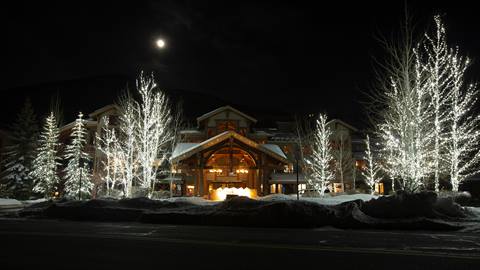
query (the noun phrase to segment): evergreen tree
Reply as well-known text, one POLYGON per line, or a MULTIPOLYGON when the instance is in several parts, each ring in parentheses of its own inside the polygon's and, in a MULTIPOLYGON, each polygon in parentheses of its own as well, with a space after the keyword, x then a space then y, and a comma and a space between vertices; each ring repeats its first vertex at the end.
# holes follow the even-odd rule
POLYGON ((12 144, 5 148, 4 174, 2 183, 3 182, 9 194, 16 198, 23 199, 28 199, 31 194, 33 186, 33 180, 29 173, 32 171, 32 162, 35 156, 36 141, 38 136, 38 128, 35 115, 31 103, 29 99, 27 99, 24 105, 11 129, 11 136, 12 144))
POLYGON ((85 152, 86 136, 87 133, 85 125, 85 121, 83 118, 83 114, 80 112, 73 128, 71 135, 71 143, 67 145, 64 157, 65 160, 68 160, 67 166, 65 170, 66 174, 65 191, 65 195, 69 197, 78 197, 79 200, 90 195, 93 185, 91 181, 91 173, 89 169, 89 162, 91 159, 88 153, 85 152))
POLYGON ((59 130, 57 126, 57 121, 53 111, 47 118, 43 127, 38 143, 37 152, 32 164, 33 168, 29 175, 34 179, 34 186, 33 191, 36 192, 41 193, 47 198, 52 196, 60 179, 57 174, 57 169, 60 159, 57 155, 58 149, 60 145, 58 140, 59 134, 59 130))

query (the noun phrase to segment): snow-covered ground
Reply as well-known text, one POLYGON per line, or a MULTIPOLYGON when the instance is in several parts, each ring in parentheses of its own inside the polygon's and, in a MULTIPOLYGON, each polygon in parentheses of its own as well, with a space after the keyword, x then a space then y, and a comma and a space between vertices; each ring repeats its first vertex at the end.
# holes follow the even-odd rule
POLYGON ((193 205, 200 205, 198 206, 204 205, 202 206, 209 205, 214 205, 219 203, 220 202, 208 200, 201 197, 173 197, 171 198, 162 200, 165 201, 175 203, 189 203, 193 205))
POLYGON ((0 198, 0 207, 6 207, 4 208, 13 207, 21 207, 22 205, 23 204, 19 201, 15 199, 10 199, 0 198))
MULTIPOLYGON (((299 199, 303 201, 315 202, 324 205, 335 205, 340 204, 345 202, 358 200, 367 201, 378 198, 378 196, 374 195, 367 194, 335 195, 326 194, 322 197, 300 197, 299 199)), ((296 200, 296 195, 275 194, 271 194, 263 197, 259 197, 258 200, 265 201, 287 201, 296 200)))
POLYGON ((37 203, 42 202, 47 200, 45 199, 29 200, 21 201, 14 199, 0 198, 0 211, 8 211, 21 209, 27 206, 37 203))
POLYGON ((20 201, 8 199, 0 199, 0 206, 10 207, 17 209, 16 215, 23 217, 44 217, 88 221, 135 221, 152 223, 216 225, 279 227, 309 227, 332 226, 340 228, 403 229, 442 230, 455 230, 480 231, 480 208, 459 206, 450 198, 439 198, 433 193, 420 193, 418 194, 398 194, 390 196, 377 196, 366 194, 340 195, 336 196, 327 194, 323 197, 302 197, 298 201, 295 196, 275 194, 253 200, 245 197, 237 197, 221 202, 210 201, 199 197, 178 197, 160 200, 152 200, 145 198, 123 199, 101 199, 85 201, 73 201, 69 200, 53 201, 38 200, 34 201, 20 201))
POLYGON ((474 217, 476 217, 477 220, 480 226, 480 207, 465 207, 467 211, 471 212, 472 213, 474 217))
POLYGON ((29 200, 25 200, 20 202, 25 205, 29 205, 33 204, 47 201, 47 199, 43 198, 39 198, 41 199, 29 200))
MULTIPOLYGON (((345 202, 358 200, 367 201, 380 197, 376 195, 364 194, 340 195, 331 195, 327 194, 323 197, 300 197, 299 200, 304 201, 313 202, 324 205, 335 205, 340 204, 345 202)), ((209 200, 199 197, 172 197, 174 198, 164 199, 159 201, 165 201, 177 203, 190 203, 194 205, 202 205, 204 206, 215 205, 221 202, 217 201, 213 201, 209 200)), ((290 201, 297 201, 296 195, 274 194, 265 196, 256 198, 256 200, 267 202, 290 201)))

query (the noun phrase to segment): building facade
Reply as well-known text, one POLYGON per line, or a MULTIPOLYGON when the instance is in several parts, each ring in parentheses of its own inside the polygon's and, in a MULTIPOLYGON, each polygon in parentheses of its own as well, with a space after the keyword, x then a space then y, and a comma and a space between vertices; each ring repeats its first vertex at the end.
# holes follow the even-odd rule
MULTIPOLYGON (((179 137, 170 158, 171 174, 158 176, 157 190, 171 188, 173 196, 199 196, 212 199, 221 199, 230 194, 240 194, 254 197, 277 193, 292 194, 298 191, 301 193, 308 189, 307 182, 297 161, 301 158, 298 153, 300 148, 295 121, 277 122, 275 127, 257 127, 257 119, 230 106, 223 106, 196 118, 196 127, 179 131, 179 137)), ((360 146, 355 146, 357 129, 341 120, 333 119, 328 124, 333 131, 332 143, 334 150, 345 149, 342 156, 352 164, 341 174, 337 173, 337 177, 328 187, 331 192, 339 192, 355 188, 355 166, 361 166, 361 155, 355 152, 360 146)), ((93 147, 95 134, 102 131, 104 117, 109 117, 109 126, 115 128, 119 114, 117 105, 108 105, 89 114, 87 122, 88 134, 88 144, 87 148, 93 157, 93 180, 96 187, 94 192, 102 187, 102 155, 93 147)), ((62 137, 66 140, 73 125, 72 123, 61 128, 62 137)), ((301 150, 308 154, 308 144, 301 150)))
MULTIPOLYGON (((255 128, 256 119, 230 106, 225 106, 197 117, 197 129, 181 130, 182 141, 177 144, 170 160, 176 177, 172 180, 178 183, 175 187, 177 194, 210 198, 218 196, 218 190, 231 192, 248 190, 252 196, 259 195, 263 196, 273 193, 284 193, 288 194, 305 191, 308 187, 305 178, 297 164, 299 144, 294 122, 277 122, 277 126, 273 128, 255 128)), ((331 183, 329 189, 333 192, 339 192, 354 188, 354 168, 358 163, 352 150, 352 137, 359 130, 339 120, 332 120, 328 123, 333 132, 332 143, 334 150, 338 152, 338 147, 342 145, 343 159, 349 161, 350 166, 331 183), (341 137, 342 143, 338 143, 341 137)))

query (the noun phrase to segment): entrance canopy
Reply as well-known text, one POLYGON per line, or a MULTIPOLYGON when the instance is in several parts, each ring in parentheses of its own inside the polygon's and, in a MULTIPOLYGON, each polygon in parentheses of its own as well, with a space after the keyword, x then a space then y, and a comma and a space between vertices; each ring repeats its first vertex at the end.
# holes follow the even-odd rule
POLYGON ((270 144, 259 144, 254 141, 247 138, 233 131, 226 131, 199 143, 179 143, 175 148, 171 158, 170 159, 172 163, 176 163, 183 160, 188 158, 200 152, 208 149, 224 142, 227 140, 232 139, 237 140, 243 144, 264 153, 269 156, 283 163, 287 164, 289 163, 285 155, 278 145, 270 144))

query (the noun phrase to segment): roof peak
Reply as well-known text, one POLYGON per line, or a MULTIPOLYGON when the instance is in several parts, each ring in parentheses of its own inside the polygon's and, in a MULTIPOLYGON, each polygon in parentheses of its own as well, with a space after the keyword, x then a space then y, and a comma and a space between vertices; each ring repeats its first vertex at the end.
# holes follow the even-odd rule
POLYGON ((197 123, 199 123, 204 120, 221 112, 228 110, 232 111, 244 117, 254 123, 258 122, 256 121, 258 120, 236 109, 229 105, 225 105, 227 106, 223 106, 211 111, 204 114, 198 117, 197 118, 197 123))

